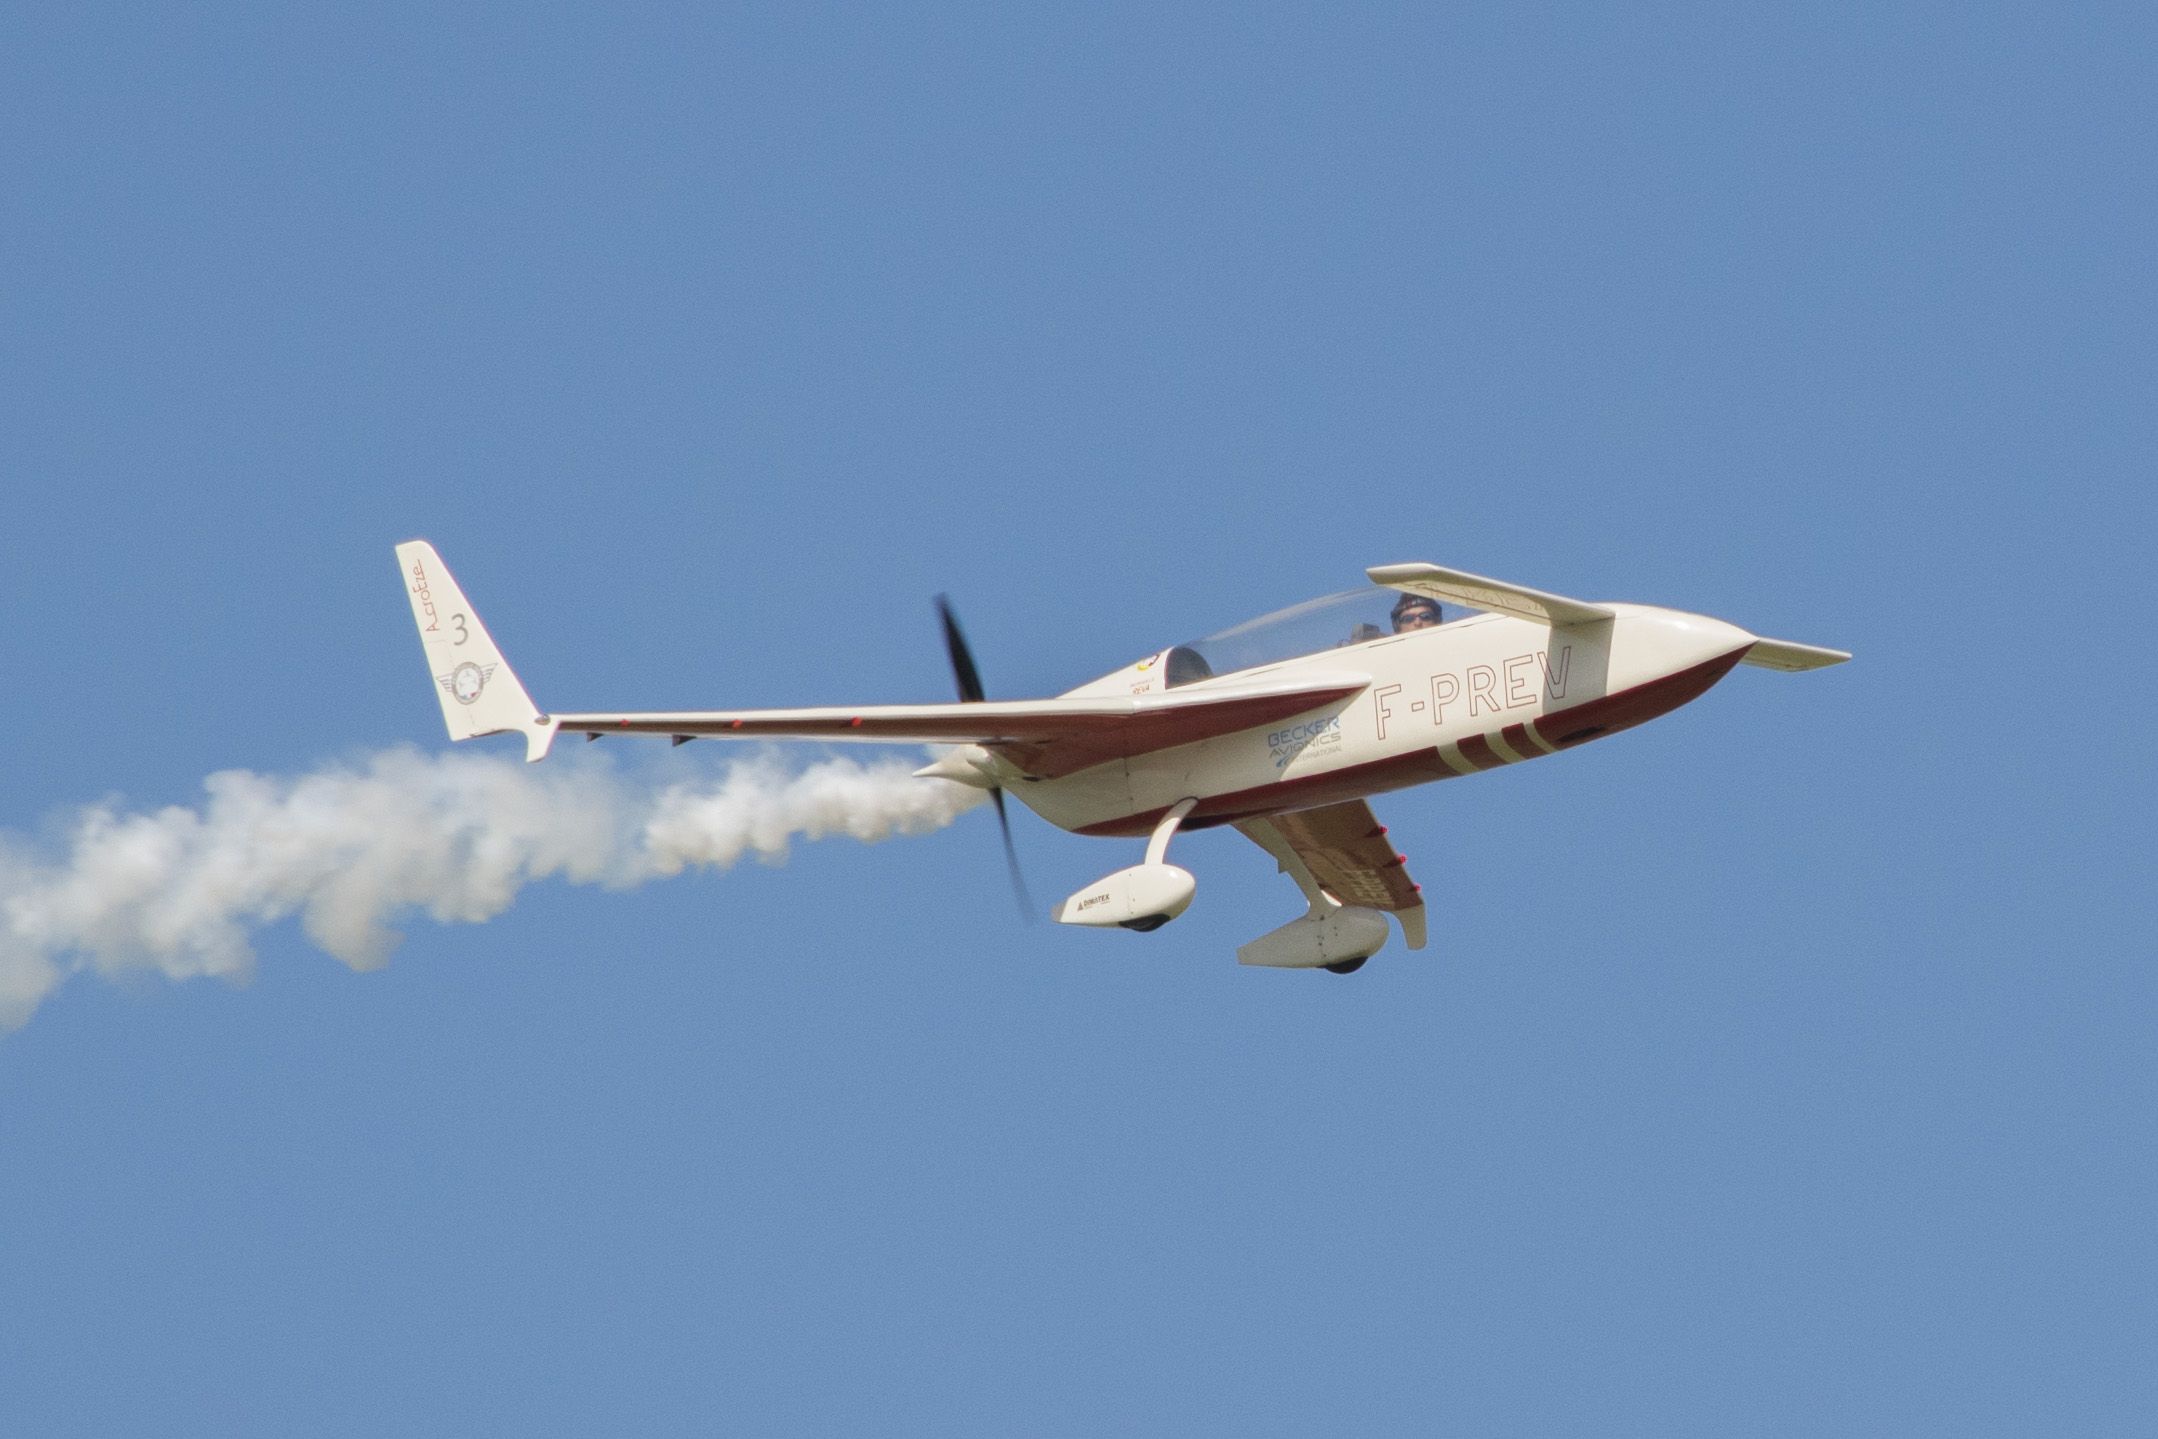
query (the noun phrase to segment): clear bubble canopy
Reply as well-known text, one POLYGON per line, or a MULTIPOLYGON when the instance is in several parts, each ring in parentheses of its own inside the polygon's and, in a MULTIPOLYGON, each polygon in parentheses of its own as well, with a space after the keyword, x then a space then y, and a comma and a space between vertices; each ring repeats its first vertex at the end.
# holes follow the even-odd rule
POLYGON ((1240 623, 1223 631, 1174 647, 1166 663, 1168 687, 1363 644, 1436 623, 1451 623, 1478 612, 1389 589, 1369 587, 1320 597, 1240 623), (1420 611, 1436 612, 1436 620, 1420 611))

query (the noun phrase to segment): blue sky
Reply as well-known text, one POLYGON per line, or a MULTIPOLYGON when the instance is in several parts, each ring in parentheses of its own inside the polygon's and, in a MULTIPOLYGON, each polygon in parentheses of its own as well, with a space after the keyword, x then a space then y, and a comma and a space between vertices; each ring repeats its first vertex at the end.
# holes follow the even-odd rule
MULTIPOLYGON (((82 807, 199 807, 216 771, 294 778, 445 744, 390 555, 416 534, 441 546, 542 705, 564 709, 943 699, 949 690, 928 597, 952 593, 994 695, 1041 694, 1395 561, 1430 560, 1575 595, 1678 605, 1859 657, 1813 676, 1741 671, 1688 709, 1603 745, 1380 803, 1433 900, 1433 948, 1386 951, 1354 979, 1240 970, 1234 947, 1295 913, 1294 890, 1234 834, 1178 842, 1201 885, 1188 915, 1143 939, 1018 921, 988 814, 870 849, 843 839, 619 892, 544 880, 484 924, 411 917, 387 967, 356 974, 284 919, 256 931, 253 982, 74 977, 0 1045, 0 1428, 35 1434, 1735 1432, 2147 1432, 2158 1423, 2152 971, 2150 665, 2141 656, 2155 387, 2146 11, 1947 5, 1751 9, 1163 7, 419 9, 339 17, 248 7, 17 8, 1 25, 0 655, 15 762, 0 773, 5 849, 55 863, 82 807)), ((638 791, 717 779, 734 754, 703 745, 549 761, 638 791)), ((1133 858, 1019 816, 1019 845, 1044 904, 1133 858)))

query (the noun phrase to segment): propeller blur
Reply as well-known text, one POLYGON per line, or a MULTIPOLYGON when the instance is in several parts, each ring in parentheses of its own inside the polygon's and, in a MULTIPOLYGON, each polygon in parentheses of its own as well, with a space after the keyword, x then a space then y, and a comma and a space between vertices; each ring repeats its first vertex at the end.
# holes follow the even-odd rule
MULTIPOLYGON (((979 703, 985 700, 984 688, 967 642, 946 595, 938 594, 935 602, 960 699, 964 703, 979 703)), ((1014 843, 1002 785, 991 784, 988 788, 998 819, 1010 876, 1021 915, 1031 923, 1034 916, 1034 906, 1026 886, 1014 843)))

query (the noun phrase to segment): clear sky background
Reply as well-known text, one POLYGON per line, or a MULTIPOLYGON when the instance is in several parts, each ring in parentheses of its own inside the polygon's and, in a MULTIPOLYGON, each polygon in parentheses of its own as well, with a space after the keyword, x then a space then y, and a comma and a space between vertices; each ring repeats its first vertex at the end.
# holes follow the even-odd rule
MULTIPOLYGON (((1298 911, 1293 887, 1233 832, 1179 841, 1200 891, 1184 919, 1145 938, 1020 923, 987 811, 871 849, 842 838, 621 893, 542 881, 485 924, 409 919, 388 967, 356 974, 286 921, 259 930, 254 982, 72 979, 0 1047, 0 1429, 23 1434, 2149 1433, 2158 1428, 2158 999, 2150 899, 2154 176, 2147 6, 1752 7, 824 7, 12 8, 0 26, 0 658, 5 848, 55 863, 81 805, 197 806, 217 770, 294 778, 403 746, 447 750, 390 551, 416 534, 441 545, 542 706, 570 710, 946 699, 930 595, 952 592, 995 696, 1040 695, 1395 561, 1430 560, 1579 596, 1673 604, 1858 657, 1810 676, 1742 669, 1693 706, 1607 744, 1378 802, 1434 903, 1431 950, 1388 949, 1354 978, 1239 969, 1233 949, 1298 911)), ((1137 844, 1072 839, 1021 812, 1017 837, 1043 904, 1137 858, 1137 844)), ((722 773, 735 750, 563 746, 633 787, 722 773)))

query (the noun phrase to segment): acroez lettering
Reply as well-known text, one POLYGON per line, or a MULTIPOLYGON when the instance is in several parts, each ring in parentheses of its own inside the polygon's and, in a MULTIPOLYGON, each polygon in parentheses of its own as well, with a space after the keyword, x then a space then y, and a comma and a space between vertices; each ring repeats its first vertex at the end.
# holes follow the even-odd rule
POLYGON ((431 598, 430 586, 422 563, 416 561, 412 568, 413 583, 411 588, 426 616, 426 622, 422 628, 425 633, 440 632, 436 610, 431 598))

